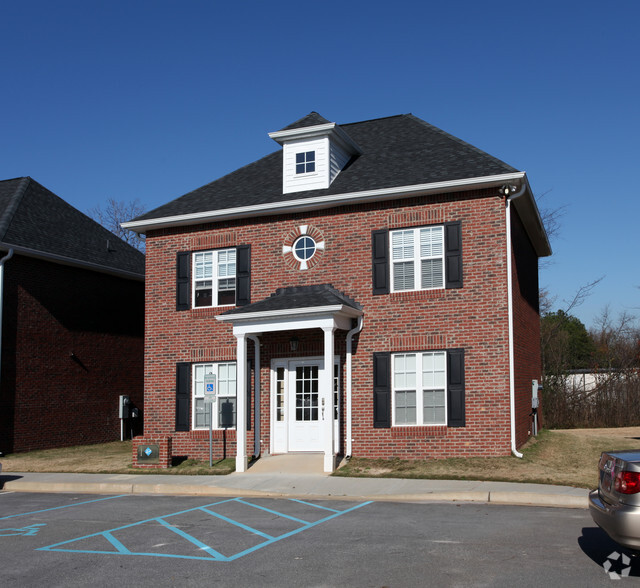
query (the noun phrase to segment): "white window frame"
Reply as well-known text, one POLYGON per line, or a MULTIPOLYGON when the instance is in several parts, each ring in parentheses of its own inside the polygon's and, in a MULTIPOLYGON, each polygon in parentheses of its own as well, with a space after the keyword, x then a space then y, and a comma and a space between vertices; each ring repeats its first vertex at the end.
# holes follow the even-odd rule
POLYGON ((392 418, 393 426, 447 426, 447 351, 430 351, 428 352, 413 352, 392 354, 392 418), (415 422, 398 422, 397 394, 405 392, 415 392, 415 402, 416 408, 415 422), (443 392, 442 405, 437 405, 443 409, 443 416, 441 420, 426 422, 424 417, 425 405, 424 398, 425 392, 443 392), (406 371, 400 372, 400 363, 411 357, 414 358, 414 372, 406 371), (436 356, 439 363, 438 369, 424 370, 425 358, 434 360, 436 356), (413 375, 413 379, 407 378, 405 374, 413 375))
POLYGON ((294 158, 294 168, 295 176, 299 176, 315 174, 317 173, 317 165, 318 163, 316 155, 316 149, 312 150, 296 151, 294 158), (299 154, 303 156, 304 161, 298 163, 298 158, 299 154), (307 170, 307 166, 312 163, 313 165, 313 170, 309 171, 307 170), (298 166, 304 166, 304 171, 298 171, 298 166), (306 159, 310 154, 313 159, 306 159))
MULTIPOLYGON (((237 397, 237 363, 233 362, 215 362, 192 364, 192 384, 191 388, 192 394, 192 430, 208 430, 209 426, 206 414, 210 408, 204 402, 204 374, 216 374, 216 401, 212 404, 216 417, 213 423, 213 429, 224 429, 220 425, 220 414, 222 402, 230 398, 234 399, 234 422, 236 422, 237 397)), ((235 425, 227 428, 235 429, 235 425)))
POLYGON ((411 228, 390 231, 389 246, 389 257, 391 265, 391 292, 444 289, 446 280, 444 259, 445 255, 444 230, 444 225, 434 225, 411 228), (422 263, 433 263, 438 264, 441 278, 441 284, 423 286, 422 263), (396 273, 401 265, 412 268, 413 274, 412 284, 401 287, 396 287, 396 273), (411 237, 412 245, 397 243, 393 242, 404 237, 411 237), (423 235, 431 237, 423 246, 421 239, 423 235))
MULTIPOLYGON (((237 291, 237 252, 236 248, 221 249, 193 252, 192 258, 192 308, 207 308, 223 306, 235 306, 237 291), (219 303, 220 283, 224 280, 233 280, 234 301, 222 304, 219 303), (198 284, 211 282, 211 295, 212 303, 208 305, 196 304, 197 298, 198 284), (233 259, 227 259, 233 253, 233 259), (208 256, 211 261, 206 261, 208 256)), ((231 291, 230 287, 227 291, 231 291)))

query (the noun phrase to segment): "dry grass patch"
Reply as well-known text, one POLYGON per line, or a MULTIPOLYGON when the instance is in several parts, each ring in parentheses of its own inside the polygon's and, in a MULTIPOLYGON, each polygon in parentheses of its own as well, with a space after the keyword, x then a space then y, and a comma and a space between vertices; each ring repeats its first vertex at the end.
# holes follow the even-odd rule
POLYGON ((152 470, 135 468, 131 466, 132 456, 132 445, 131 441, 118 442, 45 450, 11 454, 0 458, 3 466, 2 472, 51 472, 84 473, 155 474, 168 474, 203 475, 226 474, 235 471, 235 459, 221 460, 213 463, 213 467, 209 469, 209 463, 196 460, 186 460, 169 469, 156 469, 152 470))
POLYGON ((555 484, 589 488, 597 487, 597 464, 602 451, 616 449, 640 449, 640 426, 616 429, 586 429, 542 431, 538 437, 531 440, 522 450, 523 459, 510 456, 493 458, 455 458, 439 460, 375 460, 354 458, 335 474, 342 476, 482 480, 555 484))

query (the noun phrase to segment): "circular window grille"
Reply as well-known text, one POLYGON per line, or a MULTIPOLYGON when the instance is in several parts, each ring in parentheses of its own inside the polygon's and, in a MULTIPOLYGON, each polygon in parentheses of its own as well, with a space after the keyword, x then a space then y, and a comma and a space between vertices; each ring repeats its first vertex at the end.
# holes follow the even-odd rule
POLYGON ((307 261, 313 257, 316 251, 316 244, 313 238, 305 234, 296 240, 293 246, 293 251, 294 257, 300 261, 307 261))

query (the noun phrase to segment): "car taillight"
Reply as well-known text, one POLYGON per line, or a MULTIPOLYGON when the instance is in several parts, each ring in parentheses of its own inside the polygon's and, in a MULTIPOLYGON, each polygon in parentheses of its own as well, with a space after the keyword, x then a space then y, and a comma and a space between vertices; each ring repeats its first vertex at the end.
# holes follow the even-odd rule
POLYGON ((615 491, 624 494, 634 494, 640 492, 640 472, 620 471, 616 476, 614 486, 615 491))

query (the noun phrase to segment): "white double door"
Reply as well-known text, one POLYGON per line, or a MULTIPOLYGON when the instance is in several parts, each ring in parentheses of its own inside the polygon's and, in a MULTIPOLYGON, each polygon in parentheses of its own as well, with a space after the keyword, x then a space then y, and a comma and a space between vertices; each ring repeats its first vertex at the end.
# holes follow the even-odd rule
POLYGON ((333 391, 332 398, 332 406, 323 406, 321 388, 324 360, 316 358, 278 360, 273 362, 272 367, 271 405, 272 409, 272 443, 271 452, 276 453, 299 452, 320 452, 324 450, 323 423, 327 411, 334 420, 334 448, 338 452, 338 439, 339 371, 338 357, 335 359, 332 374, 333 391))

